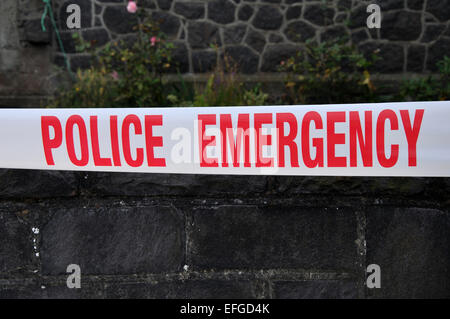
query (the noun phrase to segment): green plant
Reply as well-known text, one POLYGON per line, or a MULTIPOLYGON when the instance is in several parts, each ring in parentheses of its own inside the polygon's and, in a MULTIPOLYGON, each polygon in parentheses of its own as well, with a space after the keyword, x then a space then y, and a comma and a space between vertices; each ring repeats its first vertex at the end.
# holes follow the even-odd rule
POLYGON ((371 80, 369 69, 377 57, 376 52, 368 59, 354 47, 349 45, 343 44, 342 41, 326 42, 318 44, 314 42, 307 42, 305 50, 301 50, 294 56, 285 61, 282 61, 279 69, 287 74, 285 85, 287 90, 286 97, 287 102, 291 104, 318 103, 336 103, 365 102, 373 100, 375 88, 371 80))
POLYGON ((442 100, 446 100, 450 98, 450 58, 446 55, 442 60, 437 63, 437 66, 439 74, 437 77, 429 76, 428 77, 404 81, 401 87, 399 95, 399 99, 405 101, 423 101, 442 100))
POLYGON ((122 41, 111 42, 100 48, 96 48, 95 43, 84 41, 78 34, 74 33, 74 38, 77 43, 76 47, 81 52, 88 52, 96 61, 87 71, 77 71, 74 82, 69 89, 61 90, 50 106, 69 107, 146 107, 166 105, 166 90, 163 76, 172 66, 171 54, 174 47, 172 43, 165 40, 165 36, 159 30, 158 25, 146 19, 143 13, 139 19, 140 23, 135 26, 136 36, 132 41, 122 41))

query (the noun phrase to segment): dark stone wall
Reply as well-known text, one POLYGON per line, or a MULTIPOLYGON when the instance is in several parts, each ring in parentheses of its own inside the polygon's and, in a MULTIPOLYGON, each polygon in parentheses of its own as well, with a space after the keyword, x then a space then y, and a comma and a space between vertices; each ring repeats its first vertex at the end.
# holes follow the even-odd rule
MULTIPOLYGON (((418 73, 436 71, 436 63, 450 50, 450 1, 446 0, 316 0, 164 0, 142 0, 137 2, 141 10, 146 10, 153 19, 161 22, 161 28, 176 44, 175 56, 182 73, 202 73, 211 71, 220 55, 224 53, 230 55, 240 66, 240 71, 247 74, 276 72, 281 60, 292 55, 295 51, 303 48, 306 40, 325 41, 344 37, 368 54, 379 49, 381 58, 374 67, 375 72, 394 74, 409 72, 418 73), (372 3, 380 4, 382 12, 382 29, 368 29, 366 22, 368 15, 367 6, 372 3), (211 45, 216 45, 218 50, 211 49, 211 45)), ((129 39, 133 32, 132 25, 136 23, 136 16, 126 11, 126 0, 108 1, 79 0, 83 14, 81 33, 86 40, 96 39, 100 45, 112 40, 121 39, 129 39)), ((91 63, 88 56, 76 53, 69 30, 63 36, 66 48, 70 54, 73 68, 86 67, 91 63)), ((60 16, 60 28, 67 29, 65 7, 75 1, 69 0, 58 0, 60 16)), ((55 61, 61 63, 62 57, 56 54, 55 61)))
POLYGON ((0 298, 250 298, 378 298, 382 297, 429 298, 450 298, 450 292, 450 180, 443 178, 374 178, 175 175, 11 170, 0 170, 0 298), (366 266, 374 263, 381 266, 381 289, 365 289, 366 266), (72 263, 80 265, 82 273, 82 289, 66 288, 66 267, 72 263))

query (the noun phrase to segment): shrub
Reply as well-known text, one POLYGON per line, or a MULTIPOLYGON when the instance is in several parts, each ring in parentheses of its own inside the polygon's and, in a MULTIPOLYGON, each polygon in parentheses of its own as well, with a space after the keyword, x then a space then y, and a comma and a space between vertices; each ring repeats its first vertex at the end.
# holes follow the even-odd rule
POLYGON ((439 74, 437 78, 430 76, 420 79, 406 80, 402 85, 399 98, 404 101, 421 101, 444 100, 448 100, 450 97, 450 58, 446 56, 440 61, 437 64, 439 74))
POLYGON ((123 40, 107 44, 99 49, 95 49, 93 43, 86 42, 80 38, 77 33, 73 35, 77 43, 77 49, 83 52, 88 51, 96 61, 93 66, 87 70, 76 72, 74 81, 69 89, 60 90, 56 97, 49 105, 55 107, 146 107, 167 105, 163 76, 171 67, 171 55, 173 48, 173 44, 165 40, 165 36, 159 30, 157 24, 143 21, 134 28, 137 31, 135 41, 128 43, 123 40))
POLYGON ((335 103, 368 102, 373 100, 375 88, 371 80, 369 68, 377 58, 376 51, 369 60, 354 47, 349 45, 343 44, 342 41, 326 42, 319 44, 311 42, 307 42, 305 50, 300 50, 297 54, 286 61, 282 61, 280 67, 280 71, 286 72, 287 76, 285 84, 287 92, 286 95, 286 101, 290 104, 321 103, 335 103))

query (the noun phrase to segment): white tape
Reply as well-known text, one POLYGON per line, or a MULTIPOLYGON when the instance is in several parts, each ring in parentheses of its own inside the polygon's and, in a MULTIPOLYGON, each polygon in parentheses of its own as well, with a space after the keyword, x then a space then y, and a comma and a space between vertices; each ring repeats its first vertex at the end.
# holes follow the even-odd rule
POLYGON ((326 175, 349 176, 450 176, 450 102, 413 102, 399 103, 336 105, 184 108, 77 109, 0 109, 0 167, 5 168, 164 173, 268 175, 326 175))

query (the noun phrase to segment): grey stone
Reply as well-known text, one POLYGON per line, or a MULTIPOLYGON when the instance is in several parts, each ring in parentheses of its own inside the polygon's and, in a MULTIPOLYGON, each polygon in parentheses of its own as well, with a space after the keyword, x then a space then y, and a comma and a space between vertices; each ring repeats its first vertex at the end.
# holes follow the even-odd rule
POLYGON ((435 24, 433 25, 426 25, 425 31, 420 41, 425 43, 434 41, 438 39, 447 27, 445 25, 435 24))
POLYGON ((233 22, 235 18, 235 11, 236 7, 233 3, 228 0, 213 0, 208 2, 208 17, 209 19, 221 24, 227 24, 233 22))
POLYGON ((351 34, 351 38, 353 43, 356 44, 360 43, 369 39, 370 39, 369 33, 365 30, 367 29, 363 29, 356 31, 351 34))
POLYGON ((157 3, 159 8, 163 10, 169 10, 171 8, 172 4, 172 0, 156 0, 157 3))
POLYGON ((25 21, 23 26, 24 34, 24 40, 31 43, 36 44, 51 44, 51 25, 47 18, 45 21, 46 31, 43 31, 41 27, 41 20, 35 19, 37 20, 29 20, 25 21))
POLYGON ((319 4, 315 5, 306 5, 304 14, 304 18, 312 23, 313 23, 320 26, 324 26, 332 24, 333 22, 335 12, 333 8, 327 7, 322 4, 319 4))
POLYGON ((425 57, 426 49, 424 46, 416 45, 412 45, 408 48, 407 65, 407 71, 412 72, 422 72, 424 68, 425 57))
POLYGON ((233 26, 228 28, 224 30, 224 43, 227 44, 240 44, 242 41, 246 33, 247 29, 247 25, 243 24, 238 24, 240 25, 233 26))
POLYGON ((176 2, 174 6, 174 12, 183 16, 188 19, 200 19, 204 17, 205 15, 205 6, 203 3, 193 2, 195 3, 183 2, 176 2))
POLYGON ((276 281, 274 284, 274 292, 275 298, 284 299, 341 299, 358 298, 358 285, 356 281, 342 280, 306 280, 304 281, 276 281))
POLYGON ((255 290, 251 282, 247 280, 191 280, 186 283, 186 292, 187 298, 198 299, 256 299, 255 290))
POLYGON ((278 66, 279 68, 281 62, 293 56, 298 52, 298 48, 293 45, 285 44, 279 45, 269 45, 266 49, 262 58, 263 59, 261 69, 261 71, 266 72, 274 72, 278 71, 278 66))
POLYGON ((427 3, 426 10, 431 13, 442 22, 446 22, 446 21, 450 20, 450 9, 449 11, 450 4, 450 0, 428 0, 427 3))
POLYGON ((285 29, 284 28, 284 33, 285 35, 290 41, 299 43, 302 42, 306 42, 306 41, 315 37, 315 28, 305 22, 301 21, 295 21, 290 23, 289 23, 285 29))
POLYGON ((356 222, 354 212, 348 209, 335 209, 276 206, 264 205, 259 207, 250 205, 244 206, 234 205, 205 208, 193 208, 192 215, 192 229, 190 235, 191 240, 189 249, 193 266, 197 270, 215 268, 219 269, 248 268, 265 269, 269 268, 316 269, 338 269, 351 271, 356 269, 356 222), (316 258, 319 254, 322 258, 316 258))
POLYGON ((74 263, 79 265, 85 274, 117 274, 154 273, 181 270, 184 263, 184 218, 171 207, 166 206, 132 207, 106 207, 99 204, 99 208, 85 207, 66 209, 56 209, 48 223, 41 229, 42 237, 41 259, 42 263, 42 273, 50 275, 65 274, 67 265, 74 263))
POLYGON ((437 71, 438 67, 437 69, 436 63, 444 58, 444 56, 449 55, 450 49, 450 39, 446 38, 441 38, 433 44, 428 48, 427 69, 431 71, 437 71))
POLYGON ((250 30, 247 35, 245 42, 248 45, 255 50, 259 52, 262 52, 265 46, 266 42, 264 35, 258 32, 251 30, 250 30))
POLYGON ((338 41, 345 40, 349 38, 349 36, 348 32, 346 28, 342 26, 334 26, 328 28, 321 32, 321 41, 324 42, 333 42, 338 41))
POLYGON ((89 55, 78 55, 70 58, 70 65, 73 72, 77 72, 79 69, 84 70, 90 68, 93 64, 95 60, 95 58, 89 55))
POLYGON ((0 246, 0 278, 4 278, 13 275, 30 275, 37 266, 33 267, 33 247, 31 226, 29 225, 21 219, 21 215, 28 214, 30 210, 23 209, 22 211, 16 211, 14 209, 0 209, 0 242, 2 243, 0 246))
POLYGON ((148 174, 122 173, 112 174, 97 172, 99 173, 90 172, 83 177, 80 188, 83 193, 91 195, 104 196, 175 196, 196 196, 200 193, 210 196, 234 196, 245 193, 250 194, 263 194, 266 188, 267 178, 264 176, 234 176, 231 178, 225 175, 200 175, 166 174, 148 174))
POLYGON ((213 71, 217 64, 217 53, 214 51, 193 51, 192 54, 192 63, 194 72, 203 73, 213 71))
POLYGON ((239 72, 246 74, 251 74, 257 72, 259 60, 259 56, 253 52, 248 47, 242 46, 237 45, 235 46, 229 46, 224 50, 224 54, 230 57, 237 65, 239 72))
POLYGON ((216 26, 211 23, 207 22, 189 22, 187 29, 188 37, 188 41, 192 49, 203 49, 208 48, 212 45, 216 45, 220 46, 222 42, 220 37, 219 30, 216 26))
POLYGON ((65 197, 76 196, 78 189, 78 174, 73 172, 36 170, 22 170, 0 169, 0 198, 38 198, 61 197, 65 197))
POLYGON ((281 35, 273 33, 269 35, 269 42, 272 43, 280 43, 284 41, 284 39, 281 35))
POLYGON ((387 39, 391 40, 395 40, 410 41, 417 40, 421 34, 422 30, 421 15, 417 13, 402 11, 395 12, 388 12, 383 15, 382 28, 380 29, 381 37, 387 39))
POLYGON ((383 43, 367 42, 359 46, 361 51, 367 55, 365 56, 369 56, 378 50, 380 59, 376 61, 372 69, 377 72, 384 73, 391 73, 400 72, 403 70, 404 58, 404 50, 402 46, 397 44, 383 43))
POLYGON ((171 38, 172 38, 176 37, 179 31, 181 24, 179 18, 174 15, 170 13, 164 12, 157 12, 157 11, 152 13, 152 19, 157 22, 158 22, 161 33, 162 32, 171 38))
POLYGON ((122 34, 129 33, 133 32, 133 27, 138 24, 137 15, 133 14, 127 12, 126 6, 107 6, 103 14, 103 20, 106 27, 111 31, 115 33, 122 34))
POLYGON ((301 14, 302 10, 302 6, 291 6, 293 7, 289 7, 286 12, 286 18, 287 20, 291 20, 299 18, 301 14))
POLYGON ((280 28, 282 24, 283 18, 281 13, 278 8, 269 5, 265 5, 260 7, 257 12, 253 20, 253 26, 260 29, 265 30, 276 30, 280 28))
POLYGON ((254 12, 253 8, 249 5, 245 5, 241 7, 238 12, 238 19, 242 21, 247 21, 250 19, 254 12))
POLYGON ((181 73, 185 73, 189 72, 189 55, 187 47, 185 43, 183 42, 174 42, 174 49, 172 53, 172 58, 171 67, 169 71, 172 72, 176 73, 180 72, 181 73))
POLYGON ((425 1, 421 0, 407 0, 407 6, 409 9, 418 10, 422 10, 424 6, 425 1))
POLYGON ((104 29, 87 29, 82 32, 82 36, 85 41, 89 41, 90 42, 96 46, 102 46, 108 42, 110 41, 109 35, 107 31, 104 29))
POLYGON ((383 298, 450 298, 450 288, 450 236, 448 230, 450 226, 448 213, 433 209, 413 208, 380 207, 369 210, 366 215, 367 225, 366 235, 367 249, 366 264, 379 264, 381 271, 381 289, 367 289, 368 297, 383 298))

